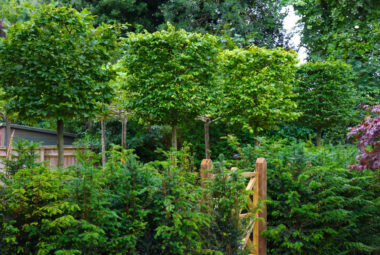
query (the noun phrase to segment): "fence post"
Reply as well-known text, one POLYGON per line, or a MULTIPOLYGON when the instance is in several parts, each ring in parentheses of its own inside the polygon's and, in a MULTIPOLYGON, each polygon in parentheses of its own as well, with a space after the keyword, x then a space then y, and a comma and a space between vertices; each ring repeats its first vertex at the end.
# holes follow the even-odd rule
POLYGON ((200 174, 199 172, 201 184, 202 188, 204 185, 202 179, 208 178, 212 178, 212 174, 213 175, 210 170, 214 169, 213 168, 213 163, 211 159, 203 159, 201 163, 200 174))
POLYGON ((40 162, 43 162, 45 159, 45 148, 41 147, 40 150, 40 162))
MULTIPOLYGON (((254 242, 255 248, 257 252, 256 255, 267 255, 267 243, 265 237, 260 233, 266 228, 267 222, 267 211, 266 204, 264 204, 261 212, 259 212, 257 216, 264 219, 264 221, 257 221, 256 223, 254 235, 254 242)), ((258 197, 262 200, 267 200, 267 163, 265 158, 258 158, 256 162, 256 183, 255 192, 257 192, 258 197)))

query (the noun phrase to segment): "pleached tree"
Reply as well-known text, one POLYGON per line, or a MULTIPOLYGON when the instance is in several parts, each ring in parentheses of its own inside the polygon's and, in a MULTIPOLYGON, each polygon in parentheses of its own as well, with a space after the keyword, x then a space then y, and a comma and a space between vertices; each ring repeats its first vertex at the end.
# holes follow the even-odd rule
POLYGON ((131 104, 136 110, 136 114, 147 122, 154 124, 168 125, 172 127, 172 147, 177 150, 177 126, 185 121, 192 120, 199 116, 205 105, 209 90, 215 85, 213 80, 218 50, 216 37, 207 34, 189 33, 183 30, 177 30, 169 24, 168 29, 153 33, 130 33, 127 42, 127 51, 121 64, 128 70, 127 88, 130 93, 136 94, 131 104))
POLYGON ((58 144, 58 166, 63 167, 63 153, 64 139, 63 134, 64 122, 76 118, 87 119, 99 112, 101 103, 108 103, 112 96, 108 83, 114 72, 105 66, 113 57, 114 50, 118 47, 117 35, 118 29, 113 27, 102 25, 95 29, 92 24, 93 17, 86 12, 79 12, 71 8, 57 7, 50 5, 44 5, 35 11, 30 20, 24 23, 11 26, 7 33, 8 38, 0 43, 0 63, 2 67, 0 71, 0 83, 3 87, 4 93, 2 97, 7 101, 6 107, 7 111, 18 113, 19 119, 53 119, 57 121, 58 144))

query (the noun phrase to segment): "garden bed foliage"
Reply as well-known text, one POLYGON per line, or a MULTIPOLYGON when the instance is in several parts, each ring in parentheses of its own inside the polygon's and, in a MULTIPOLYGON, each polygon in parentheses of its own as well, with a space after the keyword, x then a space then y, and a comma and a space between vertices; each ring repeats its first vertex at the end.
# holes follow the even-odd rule
POLYGON ((357 171, 350 170, 348 166, 356 161, 357 148, 351 145, 327 145, 316 147, 310 143, 281 140, 271 141, 264 138, 259 146, 239 146, 236 141, 232 143, 242 156, 240 163, 241 168, 251 165, 257 157, 265 157, 268 162, 268 229, 263 233, 268 241, 268 254, 379 254, 380 250, 380 188, 378 176, 379 172, 369 170, 357 171))
MULTIPOLYGON (((109 160, 104 168, 97 166, 97 155, 87 151, 78 156, 79 164, 65 170, 53 170, 43 164, 30 164, 26 161, 12 168, 12 172, 2 176, 3 186, 0 186, 0 254, 231 254, 245 254, 241 251, 243 227, 238 219, 239 208, 243 207, 246 203, 245 181, 237 171, 231 175, 225 166, 223 156, 215 166, 216 176, 214 180, 207 183, 203 186, 199 185, 198 175, 194 168, 192 157, 184 150, 175 153, 176 160, 158 161, 142 164, 131 150, 122 150, 116 146, 109 153, 109 160)), ((21 150, 20 152, 30 155, 30 150, 21 150)))

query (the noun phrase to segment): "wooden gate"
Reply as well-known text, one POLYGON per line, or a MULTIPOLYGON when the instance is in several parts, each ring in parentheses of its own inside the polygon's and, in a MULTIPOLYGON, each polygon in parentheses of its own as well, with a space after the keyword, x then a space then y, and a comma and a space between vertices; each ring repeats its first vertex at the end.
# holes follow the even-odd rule
MULTIPOLYGON (((243 239, 244 249, 248 249, 251 255, 267 255, 267 245, 266 240, 261 233, 266 228, 267 214, 266 204, 262 202, 262 207, 260 211, 256 211, 257 206, 258 207, 260 200, 267 200, 267 163, 265 158, 258 158, 256 162, 256 168, 254 172, 243 172, 242 175, 249 179, 246 189, 248 191, 253 191, 253 194, 248 196, 248 211, 244 212, 245 213, 240 212, 240 219, 248 218, 254 214, 256 215, 255 219, 260 218, 263 220, 250 220, 247 225, 246 232, 243 239)), ((201 164, 200 178, 212 178, 213 174, 209 172, 213 167, 212 161, 209 159, 204 159, 201 164), (203 171, 201 170, 209 170, 207 171, 203 171)), ((235 171, 238 168, 232 168, 231 171, 235 171)))

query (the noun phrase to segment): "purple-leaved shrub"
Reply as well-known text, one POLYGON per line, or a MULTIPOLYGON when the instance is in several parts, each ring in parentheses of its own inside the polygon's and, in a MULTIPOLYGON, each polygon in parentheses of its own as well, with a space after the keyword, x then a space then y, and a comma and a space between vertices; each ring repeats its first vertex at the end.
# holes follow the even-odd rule
POLYGON ((359 170, 370 169, 374 171, 380 168, 380 105, 376 105, 374 106, 363 106, 363 108, 370 112, 370 116, 365 119, 362 123, 351 128, 349 133, 347 134, 348 138, 353 137, 354 141, 358 141, 357 145, 360 152, 356 159, 360 159, 358 164, 351 164, 349 169, 359 170))

